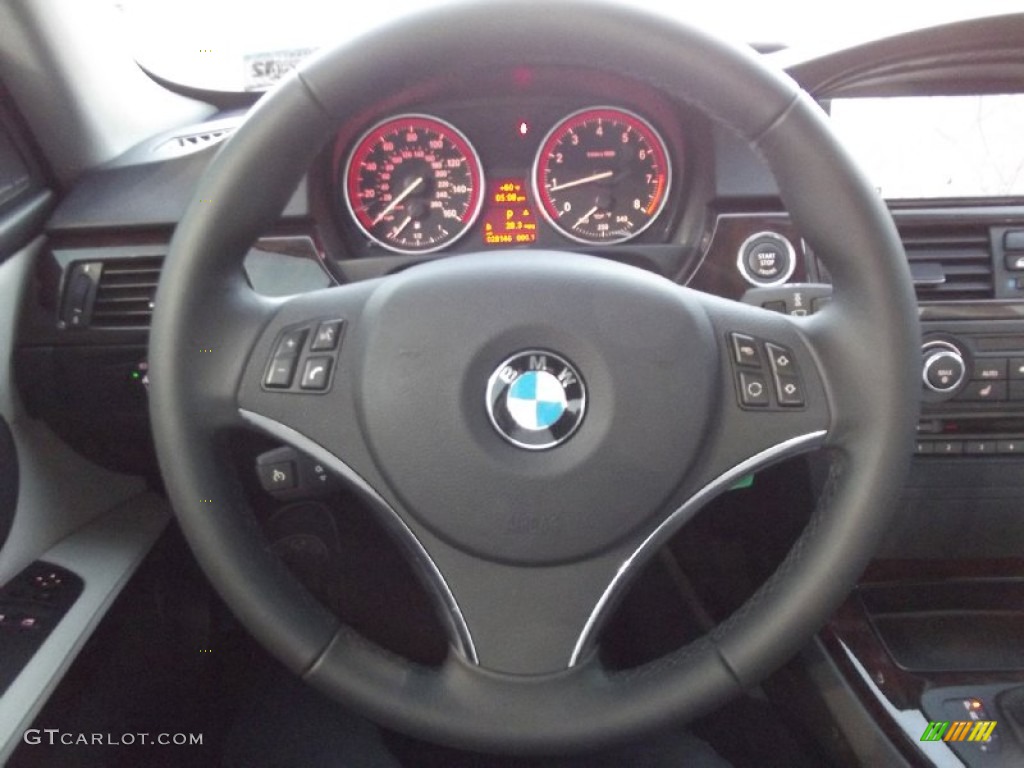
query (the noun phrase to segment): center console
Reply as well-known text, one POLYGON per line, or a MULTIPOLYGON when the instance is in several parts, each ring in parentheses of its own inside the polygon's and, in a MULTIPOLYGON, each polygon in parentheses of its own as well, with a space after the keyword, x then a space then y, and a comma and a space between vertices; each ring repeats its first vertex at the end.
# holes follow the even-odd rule
POLYGON ((1024 258, 1024 210, 976 208, 923 214, 895 211, 915 281, 921 324, 921 411, 913 463, 894 522, 875 561, 823 635, 833 659, 911 765, 1011 766, 1024 763, 1024 527, 1024 460, 1024 258), (996 723, 986 740, 957 739, 956 729, 974 729, 977 723, 996 723), (933 739, 928 730, 948 722, 950 737, 933 739))

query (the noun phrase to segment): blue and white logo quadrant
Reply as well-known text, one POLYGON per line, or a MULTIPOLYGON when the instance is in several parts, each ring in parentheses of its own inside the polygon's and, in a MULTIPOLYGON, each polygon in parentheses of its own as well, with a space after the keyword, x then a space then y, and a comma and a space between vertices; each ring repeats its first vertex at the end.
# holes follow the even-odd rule
POLYGON ((568 406, 566 395, 561 382, 552 374, 546 371, 528 371, 517 378, 508 389, 506 404, 509 414, 519 427, 534 431, 547 429, 559 421, 568 406))

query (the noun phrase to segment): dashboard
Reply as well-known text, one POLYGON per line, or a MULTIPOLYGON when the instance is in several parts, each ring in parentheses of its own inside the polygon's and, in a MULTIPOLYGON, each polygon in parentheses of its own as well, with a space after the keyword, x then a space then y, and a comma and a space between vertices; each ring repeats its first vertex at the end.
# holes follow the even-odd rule
MULTIPOLYGON (((539 64, 486 70, 474 78, 424 78, 346 118, 314 162, 280 218, 252 248, 246 261, 247 278, 259 293, 282 295, 388 275, 450 254, 513 249, 584 253, 637 266, 702 291, 792 314, 810 314, 829 299, 828 275, 788 218, 770 172, 754 151, 692 104, 675 101, 650 82, 597 68, 569 72, 539 64)), ((996 104, 1002 112, 969 122, 988 167, 977 161, 975 182, 1021 160, 1013 142, 1020 96, 947 94, 930 86, 917 96, 891 95, 880 85, 866 95, 848 84, 822 94, 821 103, 855 151, 865 156, 869 172, 888 174, 882 193, 918 183, 915 198, 890 197, 890 206, 904 240, 928 332, 922 342, 922 400, 926 414, 942 417, 922 424, 921 456, 1012 451, 1024 440, 1023 394, 1010 381, 1010 361, 1024 357, 1024 337, 980 338, 949 327, 948 322, 1012 320, 1023 316, 1015 300, 1024 298, 1023 217, 1012 181, 989 194, 938 197, 943 169, 924 177, 916 169, 967 162, 936 151, 938 138, 912 146, 911 132, 889 124, 922 101, 915 130, 937 138, 951 128, 938 117, 996 104), (957 369, 934 387, 926 369, 938 350, 957 369), (1002 374, 984 369, 998 354, 1002 374)), ((86 439, 113 468, 138 472, 151 464, 145 423, 145 335, 165 246, 209 157, 245 117, 228 110, 207 123, 156 137, 80 180, 51 217, 44 287, 24 311, 20 374, 30 407, 53 418, 62 435, 75 445, 86 439), (130 404, 116 423, 68 404, 95 397, 130 404), (86 373, 80 358, 105 355, 121 360, 86 373), (140 183, 159 184, 164 194, 141 198, 133 193, 140 183)))
MULTIPOLYGON (((795 315, 812 313, 829 299, 829 276, 788 218, 769 170, 756 153, 694 105, 676 101, 648 80, 600 68, 573 70, 532 63, 455 76, 412 79, 403 92, 387 94, 342 121, 277 220, 251 249, 244 268, 257 292, 282 295, 388 275, 450 254, 511 249, 584 253, 637 266, 699 290, 795 315)), ((921 33, 863 49, 790 63, 788 71, 810 88, 886 195, 907 251, 927 336, 922 341, 923 410, 921 456, 1013 451, 1024 439, 1024 401, 1010 364, 1024 356, 1024 337, 1010 324, 1024 317, 1024 208, 1016 192, 1023 156, 1016 141, 1022 96, 1005 93, 1003 55, 997 46, 956 80, 943 76, 943 38, 921 33), (928 361, 942 351, 941 374, 931 381, 928 361), (887 61, 880 75, 863 62, 887 61)), ((79 180, 50 218, 38 294, 22 311, 19 375, 30 407, 51 417, 61 434, 75 445, 87 442, 112 468, 139 472, 153 457, 127 443, 145 444, 145 339, 161 263, 171 234, 207 161, 245 117, 245 110, 226 110, 206 122, 155 137, 79 180), (134 439, 125 441, 123 427, 75 404, 96 396, 118 408, 134 439), (161 195, 136 195, 143 185, 161 189, 161 195), (95 357, 104 363, 90 372, 81 363, 95 357)), ((977 35, 991 34, 991 25, 973 23, 977 35)))

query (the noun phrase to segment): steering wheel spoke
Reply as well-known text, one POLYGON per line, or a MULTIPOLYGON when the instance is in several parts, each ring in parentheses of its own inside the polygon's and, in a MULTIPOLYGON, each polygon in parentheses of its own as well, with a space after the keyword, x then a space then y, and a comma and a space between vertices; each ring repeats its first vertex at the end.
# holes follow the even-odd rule
POLYGON ((720 396, 715 404, 714 429, 708 436, 699 468, 688 478, 687 491, 705 497, 708 490, 727 487, 745 475, 788 457, 820 447, 827 442, 833 422, 831 372, 824 367, 812 340, 814 318, 794 318, 688 291, 687 295, 700 301, 714 329, 719 351, 720 396))
POLYGON ((355 405, 357 380, 353 375, 360 354, 358 340, 363 307, 374 286, 372 281, 351 286, 336 287, 294 297, 280 305, 265 324, 254 343, 244 372, 238 381, 236 410, 244 422, 308 454, 321 454, 335 465, 342 461, 353 472, 366 471, 371 465, 358 423, 355 405))
POLYGON ((525 568, 517 564, 497 562, 451 546, 426 534, 421 537, 459 608, 459 616, 471 645, 469 655, 461 648, 463 658, 490 672, 511 675, 541 676, 561 673, 581 662, 577 647, 590 616, 606 585, 612 581, 623 558, 623 552, 616 550, 578 561, 525 568))

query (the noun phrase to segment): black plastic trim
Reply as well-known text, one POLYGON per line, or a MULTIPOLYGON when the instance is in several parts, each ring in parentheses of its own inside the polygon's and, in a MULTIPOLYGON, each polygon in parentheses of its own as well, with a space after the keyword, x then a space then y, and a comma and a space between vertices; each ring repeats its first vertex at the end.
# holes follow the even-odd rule
POLYGON ((793 438, 763 451, 734 467, 701 489, 683 505, 666 518, 637 548, 621 566, 595 606, 577 641, 569 661, 569 667, 576 666, 586 659, 596 641, 598 632, 605 623, 611 608, 615 606, 615 599, 634 576, 639 567, 648 561, 649 554, 666 542, 671 535, 713 498, 733 485, 744 476, 783 460, 822 447, 828 434, 823 430, 793 438))
POLYGON ((0 416, 0 549, 2 549, 13 524, 19 491, 19 468, 16 447, 9 427, 6 421, 0 416))
POLYGON ((84 585, 82 579, 67 569, 41 561, 35 561, 0 589, 0 677, 0 696, 10 686, 82 592, 84 585))
MULTIPOLYGON (((148 227, 173 227, 196 197, 196 190, 201 176, 223 142, 201 150, 161 161, 137 161, 124 164, 112 163, 84 174, 54 212, 46 227, 49 234, 86 231, 97 232, 148 227), (140 195, 139 190, 158 193, 140 195)), ((309 210, 306 178, 302 178, 279 214, 282 219, 306 218, 309 210)))
POLYGON ((137 65, 141 71, 158 85, 175 94, 212 105, 222 110, 228 110, 252 107, 264 95, 264 91, 225 91, 199 88, 182 84, 160 76, 136 60, 137 65))
POLYGON ((793 62, 785 68, 802 87, 819 97, 856 94, 863 95, 866 85, 875 96, 901 89, 904 96, 914 92, 931 93, 976 91, 987 82, 994 88, 993 80, 1001 88, 1012 87, 1019 91, 1024 65, 1024 58, 1020 54, 1020 40, 1024 32, 1024 14, 1017 13, 963 21, 897 35, 821 56, 793 62), (946 91, 938 89, 938 80, 929 73, 942 73, 946 91))
POLYGON ((239 413, 243 419, 257 429, 292 446, 325 465, 357 490, 369 501, 385 513, 388 526, 412 554, 441 610, 441 617, 449 630, 450 638, 455 648, 466 661, 474 665, 479 663, 472 636, 458 603, 444 577, 419 539, 390 504, 363 478, 343 461, 319 445, 287 426, 255 413, 240 408, 239 413))
MULTIPOLYGON (((864 700, 872 695, 852 671, 844 675, 842 667, 851 667, 849 658, 835 659, 823 643, 820 637, 816 637, 800 654, 801 661, 806 665, 809 676, 822 695, 822 699, 830 714, 833 726, 843 737, 863 765, 884 765, 896 768, 908 768, 912 765, 884 731, 880 721, 886 716, 878 700, 874 701, 875 707, 867 707, 864 700)), ((921 765, 916 760, 913 765, 921 765)))
POLYGON ((51 190, 45 189, 37 192, 4 215, 0 222, 0 263, 22 248, 40 231, 55 203, 55 196, 51 190))

